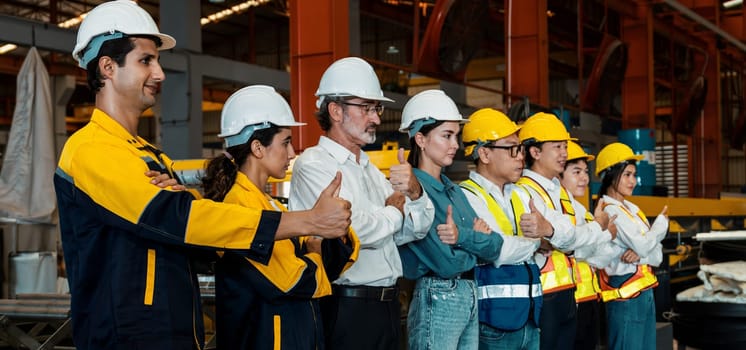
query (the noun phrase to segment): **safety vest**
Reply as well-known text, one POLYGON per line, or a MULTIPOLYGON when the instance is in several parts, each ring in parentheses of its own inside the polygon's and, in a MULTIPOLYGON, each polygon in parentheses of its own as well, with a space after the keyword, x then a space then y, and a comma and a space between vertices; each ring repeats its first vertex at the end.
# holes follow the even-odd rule
MULTIPOLYGON (((538 266, 533 261, 519 264, 496 267, 492 264, 478 265, 475 269, 479 311, 479 321, 506 332, 520 329, 530 320, 534 320, 535 326, 539 326, 539 318, 542 302, 542 289, 539 277, 540 273, 538 266)), ((480 186, 470 179, 461 183, 460 186, 481 198, 486 204, 488 209, 495 219, 502 232, 507 235, 523 235, 519 224, 515 222, 515 229, 511 221, 493 197, 480 186)), ((516 221, 526 210, 516 191, 512 191, 510 201, 516 221)))
MULTIPOLYGON (((550 256, 546 260, 545 264, 541 268, 541 282, 544 295, 576 287, 573 278, 573 271, 572 263, 567 255, 557 250, 553 250, 550 256)), ((524 176, 519 179, 517 184, 531 188, 541 196, 543 200, 551 209, 556 210, 555 206, 548 193, 539 183, 529 177, 524 176)), ((562 210, 563 214, 568 215, 568 210, 572 210, 571 201, 564 187, 560 187, 560 201, 562 204, 562 210)), ((574 215, 570 215, 570 219, 574 222, 574 215)))
MULTIPOLYGON (((621 299, 631 299, 637 297, 641 292, 650 288, 654 288, 658 285, 657 278, 649 265, 637 265, 636 271, 632 274, 618 287, 612 286, 609 282, 609 277, 605 270, 601 270, 599 274, 600 276, 601 298, 605 302, 621 299)), ((625 206, 619 205, 620 209, 634 222, 634 217, 625 206)), ((649 229, 650 225, 646 217, 638 210, 637 215, 649 229)), ((641 230, 641 234, 645 234, 647 230, 641 230)))
MULTIPOLYGON (((588 301, 594 301, 599 299, 601 290, 595 268, 592 267, 587 263, 583 261, 575 261, 573 258, 574 274, 576 285, 575 297, 576 303, 580 303, 588 301)), ((586 223, 593 221, 594 219, 590 213, 586 211, 585 219, 586 223)))

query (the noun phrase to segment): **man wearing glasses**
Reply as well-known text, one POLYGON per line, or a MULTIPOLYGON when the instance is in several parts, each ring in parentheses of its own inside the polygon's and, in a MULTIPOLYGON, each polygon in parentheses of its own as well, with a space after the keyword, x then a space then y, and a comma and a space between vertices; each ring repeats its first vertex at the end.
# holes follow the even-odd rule
POLYGON ((485 107, 471 115, 462 132, 466 156, 474 160, 477 170, 471 172, 468 179, 460 184, 467 199, 479 217, 485 221, 493 231, 503 235, 503 243, 498 259, 492 263, 476 266, 475 273, 478 288, 479 318, 479 349, 516 349, 539 350, 539 316, 542 303, 542 293, 539 268, 534 261, 534 253, 541 248, 541 239, 533 238, 553 230, 552 225, 531 207, 529 193, 514 183, 522 176, 524 157, 524 147, 518 136, 519 127, 501 112, 485 107))
POLYGON ((400 307, 398 296, 397 279, 402 276, 402 265, 396 246, 425 237, 434 217, 434 208, 404 159, 403 150, 399 151, 400 164, 390 167, 390 182, 362 150, 364 146, 375 142, 377 127, 384 109, 380 102, 392 101, 384 96, 378 79, 372 67, 361 58, 349 57, 334 62, 323 74, 317 92, 317 120, 325 135, 320 137, 318 145, 307 149, 299 156, 294 164, 289 203, 291 211, 311 208, 319 194, 339 170, 343 173, 343 180, 339 196, 352 203, 352 226, 360 241, 360 254, 357 262, 334 282, 333 295, 322 300, 321 304, 327 349, 395 349, 399 347, 400 307))

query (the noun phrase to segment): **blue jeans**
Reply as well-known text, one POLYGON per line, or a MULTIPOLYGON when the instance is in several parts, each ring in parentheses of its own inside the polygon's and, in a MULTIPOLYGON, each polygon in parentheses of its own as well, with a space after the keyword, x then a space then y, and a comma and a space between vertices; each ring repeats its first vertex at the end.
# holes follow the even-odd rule
POLYGON ((486 324, 480 323, 479 328, 479 350, 538 350, 540 338, 539 330, 532 321, 528 321, 524 327, 515 331, 502 331, 490 326, 486 324))
POLYGON ((435 277, 423 277, 417 280, 414 290, 408 316, 408 342, 410 350, 428 349, 449 350, 461 349, 468 350, 478 349, 478 324, 476 288, 474 280, 460 279, 442 279, 435 277))
MULTIPOLYGON (((655 307, 652 289, 648 289, 635 298, 627 300, 617 301, 606 303, 607 310, 608 330, 608 350, 655 350, 656 346, 656 338, 655 307)), ((613 278, 622 276, 611 276, 610 280, 613 284, 613 278)))

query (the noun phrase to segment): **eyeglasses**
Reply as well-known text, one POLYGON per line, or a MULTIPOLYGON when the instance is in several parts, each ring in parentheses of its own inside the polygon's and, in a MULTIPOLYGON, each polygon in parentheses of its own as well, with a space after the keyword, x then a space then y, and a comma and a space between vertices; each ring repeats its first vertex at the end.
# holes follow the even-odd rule
POLYGON ((518 153, 523 154, 525 150, 525 146, 522 144, 507 146, 502 146, 491 144, 487 144, 489 145, 483 145, 482 147, 493 149, 500 149, 509 150, 510 154, 510 156, 514 158, 518 156, 518 153))
POLYGON ((361 107, 361 108, 366 114, 370 114, 374 111, 378 116, 382 116, 384 110, 384 106, 380 104, 360 104, 343 101, 342 104, 352 106, 356 106, 361 107))

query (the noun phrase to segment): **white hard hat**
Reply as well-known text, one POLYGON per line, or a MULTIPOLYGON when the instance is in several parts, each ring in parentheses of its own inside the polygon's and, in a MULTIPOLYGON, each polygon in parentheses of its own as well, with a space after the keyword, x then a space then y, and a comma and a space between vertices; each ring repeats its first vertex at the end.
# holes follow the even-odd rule
POLYGON ((157 37, 161 40, 161 46, 157 49, 164 50, 175 47, 175 39, 168 35, 160 33, 151 16, 134 2, 127 0, 118 0, 103 3, 97 6, 86 15, 79 28, 75 47, 72 53, 73 57, 78 61, 80 67, 85 69, 88 63, 97 56, 103 42, 127 36, 144 35, 149 35, 157 37))
POLYGON ((326 69, 321 79, 317 90, 315 96, 319 97, 316 103, 318 109, 323 103, 325 96, 352 96, 368 100, 383 101, 394 102, 383 95, 378 78, 372 66, 362 59, 357 57, 347 57, 336 61, 326 69))
POLYGON ((441 90, 425 90, 413 96, 406 104, 402 112, 402 119, 399 132, 408 132, 409 137, 413 137, 424 125, 432 124, 438 121, 456 121, 462 124, 469 122, 469 120, 463 118, 453 100, 441 90))
POLYGON ((291 109, 285 99, 270 86, 262 85, 253 85, 242 88, 230 96, 223 107, 221 115, 221 132, 218 137, 225 138, 226 148, 246 143, 251 137, 254 131, 269 128, 273 125, 286 127, 306 125, 303 123, 296 122, 291 109))

